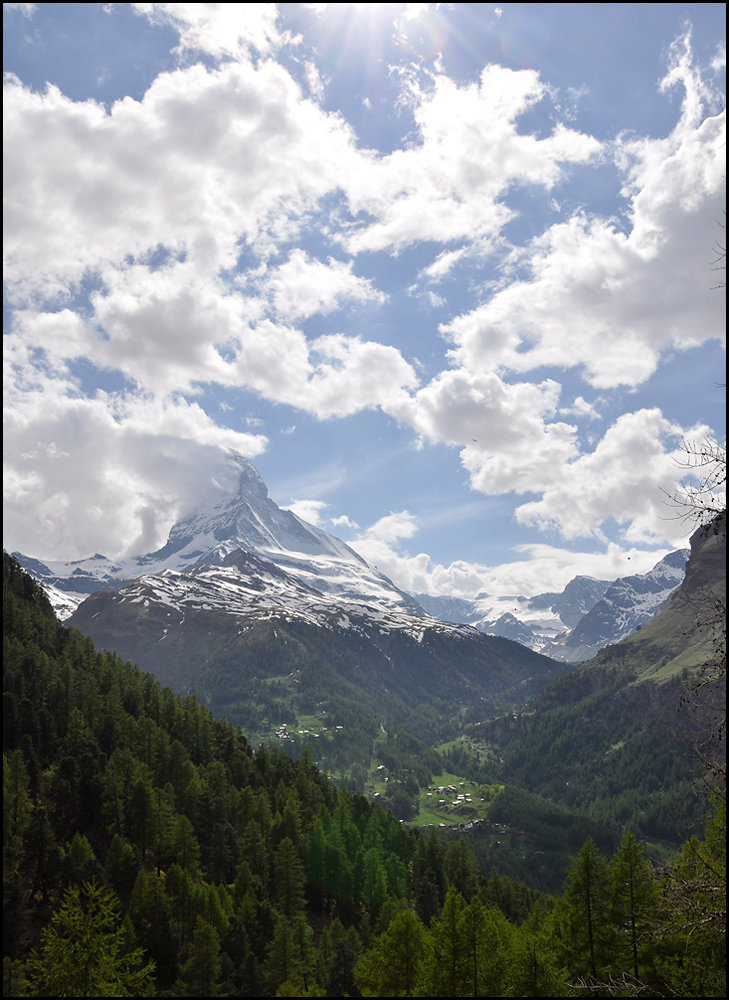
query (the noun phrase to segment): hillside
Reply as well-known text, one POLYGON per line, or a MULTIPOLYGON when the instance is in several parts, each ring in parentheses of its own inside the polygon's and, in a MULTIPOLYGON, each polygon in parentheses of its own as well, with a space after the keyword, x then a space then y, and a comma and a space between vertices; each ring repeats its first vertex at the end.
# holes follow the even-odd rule
MULTIPOLYGON (((706 628, 707 619, 713 616, 716 603, 726 601, 726 514, 715 519, 709 527, 696 529, 690 540, 691 549, 684 580, 665 609, 644 626, 619 644, 619 658, 624 665, 635 671, 637 683, 654 683, 659 687, 673 682, 684 675, 685 670, 692 671, 712 656, 713 634, 711 628, 706 628)), ((615 662, 616 652, 609 649, 598 654, 591 663, 597 664, 615 662)))
MULTIPOLYGON (((479 870, 463 838, 445 847, 437 838, 408 831, 380 808, 333 786, 304 753, 298 764, 276 749, 252 751, 240 732, 199 706, 193 698, 179 699, 149 676, 111 654, 100 654, 77 632, 60 627, 44 594, 13 560, 4 556, 4 996, 367 996, 570 995, 570 983, 592 970, 592 980, 633 976, 659 995, 723 996, 723 942, 717 905, 702 905, 700 924, 692 910, 703 898, 687 884, 716 871, 721 817, 711 819, 709 838, 686 849, 659 885, 636 839, 625 836, 609 862, 588 838, 570 864, 561 900, 542 898, 500 873, 479 870), (586 904, 598 916, 599 951, 583 936, 586 904), (592 880, 588 902, 580 894, 586 871, 592 880), (631 871, 631 896, 622 891, 625 870, 631 871), (683 919, 679 934, 671 925, 674 913, 683 919)), ((531 805, 523 794, 494 800, 493 818, 505 831, 503 811, 531 805)))
POLYGON ((597 820, 616 819, 651 839, 679 843, 692 831, 702 812, 702 802, 693 789, 697 762, 690 751, 707 720, 689 711, 680 712, 682 697, 693 679, 699 677, 702 665, 715 659, 714 641, 722 639, 703 620, 725 596, 725 519, 717 519, 710 528, 694 532, 685 581, 664 610, 638 632, 605 649, 542 691, 527 711, 472 727, 468 732, 472 745, 499 756, 503 763, 496 769, 500 780, 536 792, 555 803, 575 808, 597 820))
MULTIPOLYGON (((221 566, 203 566, 187 572, 146 576, 118 591, 101 591, 87 599, 68 621, 101 646, 134 660, 181 694, 193 693, 216 712, 241 725, 251 740, 277 741, 294 753, 307 744, 319 765, 361 787, 361 777, 373 764, 373 745, 382 733, 401 727, 431 745, 458 735, 467 722, 522 705, 564 669, 559 664, 510 641, 484 635, 467 626, 449 624, 396 609, 381 610, 377 606, 315 591, 275 566, 239 550, 225 557, 221 566)), ((398 814, 412 816, 412 808, 398 814)))

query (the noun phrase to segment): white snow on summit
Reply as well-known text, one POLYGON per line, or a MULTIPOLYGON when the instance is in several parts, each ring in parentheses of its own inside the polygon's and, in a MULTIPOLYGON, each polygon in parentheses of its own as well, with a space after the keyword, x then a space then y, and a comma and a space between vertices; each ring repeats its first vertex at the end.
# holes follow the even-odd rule
POLYGON ((96 591, 117 589, 142 576, 151 576, 169 571, 181 573, 205 565, 220 565, 232 553, 240 549, 272 563, 313 590, 333 595, 345 600, 366 601, 388 609, 397 608, 422 616, 423 610, 413 598, 399 590, 388 578, 365 562, 357 553, 342 541, 303 520, 291 511, 280 509, 268 496, 267 488, 254 466, 241 456, 236 456, 241 471, 238 489, 226 497, 201 506, 173 526, 164 547, 148 555, 113 561, 99 554, 72 562, 49 561, 45 563, 14 553, 23 567, 43 584, 59 616, 67 619, 83 598, 96 591))

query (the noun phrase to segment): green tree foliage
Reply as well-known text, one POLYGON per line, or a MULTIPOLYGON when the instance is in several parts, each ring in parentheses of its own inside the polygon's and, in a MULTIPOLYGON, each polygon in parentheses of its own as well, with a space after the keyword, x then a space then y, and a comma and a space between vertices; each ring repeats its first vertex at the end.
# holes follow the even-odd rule
POLYGON ((451 889, 447 894, 440 919, 433 920, 425 946, 425 951, 418 990, 418 996, 458 996, 460 982, 465 956, 465 942, 460 933, 460 919, 463 900, 457 890, 451 889))
POLYGON ((125 933, 118 917, 116 901, 108 891, 93 884, 86 884, 83 889, 75 886, 69 889, 49 928, 43 934, 40 954, 32 957, 27 968, 27 984, 22 996, 92 997, 122 997, 151 995, 153 963, 143 961, 142 948, 125 954, 125 933))
POLYGON ((420 839, 412 873, 412 889, 416 912, 425 925, 429 924, 431 920, 439 911, 444 902, 446 892, 445 849, 432 829, 429 837, 420 839))
POLYGON ((650 933, 655 925, 659 894, 658 884, 641 845, 631 833, 627 833, 623 838, 610 869, 612 885, 612 922, 616 929, 615 950, 620 956, 620 965, 624 968, 630 968, 636 981, 640 981, 649 949, 650 933))
POLYGON ((356 989, 354 978, 354 970, 362 949, 361 941, 355 927, 346 928, 339 918, 335 918, 328 926, 322 935, 317 958, 318 966, 318 977, 325 989, 328 996, 336 996, 351 995, 356 989))
POLYGON ((95 881, 101 873, 101 869, 90 844, 86 837, 76 832, 67 850, 65 859, 66 877, 68 882, 80 885, 88 881, 95 881))
POLYGON ((305 873, 304 866, 292 841, 287 837, 281 841, 275 855, 274 864, 274 897, 276 905, 281 913, 287 918, 292 919, 303 910, 304 902, 305 873))
POLYGON ((664 947, 670 947, 669 957, 659 963, 662 974, 676 993, 686 996, 725 996, 726 990, 726 802, 719 798, 714 803, 703 842, 694 837, 687 843, 666 872, 661 903, 662 922, 656 935, 664 947))
POLYGON ((545 913, 541 905, 537 902, 528 918, 515 932, 510 958, 511 995, 518 997, 554 997, 570 995, 563 976, 560 975, 556 952, 555 927, 550 914, 545 913))
POLYGON ((188 959, 183 966, 175 986, 176 994, 187 997, 214 997, 219 995, 221 964, 219 956, 220 942, 215 928, 199 916, 197 921, 188 959))
POLYGON ((568 869, 566 885, 561 907, 563 936, 562 943, 564 962, 574 979, 590 977, 595 982, 601 977, 609 965, 613 940, 613 929, 610 921, 611 893, 609 863, 599 852, 593 841, 589 837, 568 869))
POLYGON ((264 965, 264 974, 272 992, 278 995, 303 995, 312 986, 315 976, 315 953, 313 945, 313 933, 302 913, 290 919, 282 914, 277 914, 273 936, 266 950, 266 959, 264 965), (288 991, 293 989, 299 992, 283 994, 279 992, 285 982, 288 991))
POLYGON ((464 840, 455 840, 447 848, 445 858, 445 868, 449 885, 457 889, 463 898, 468 902, 472 899, 478 888, 477 870, 473 854, 464 840))
POLYGON ((500 911, 494 908, 486 909, 480 899, 476 898, 462 911, 460 921, 460 933, 464 944, 463 955, 464 960, 461 978, 461 996, 497 996, 505 992, 511 979, 513 958, 512 954, 514 930, 500 911))
POLYGON ((414 996, 421 966, 426 931, 416 914, 409 908, 397 915, 384 933, 379 936, 371 948, 361 958, 355 970, 355 979, 362 995, 374 997, 383 996, 393 997, 414 996))
POLYGON ((507 996, 511 973, 514 929, 496 908, 487 909, 477 897, 468 905, 464 905, 463 899, 455 888, 450 888, 440 918, 433 921, 424 944, 424 954, 417 986, 417 996, 507 996))

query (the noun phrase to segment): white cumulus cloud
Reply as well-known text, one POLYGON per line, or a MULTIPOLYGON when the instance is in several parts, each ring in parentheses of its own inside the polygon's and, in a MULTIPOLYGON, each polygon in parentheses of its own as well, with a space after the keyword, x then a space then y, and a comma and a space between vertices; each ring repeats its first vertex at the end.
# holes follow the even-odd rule
POLYGON ((296 500, 282 506, 282 509, 289 510, 308 523, 317 526, 321 525, 325 511, 330 505, 323 501, 302 499, 304 500, 296 500))
POLYGON ((540 384, 522 383, 512 385, 503 381, 494 373, 475 374, 463 369, 442 373, 413 395, 399 398, 388 410, 431 442, 443 442, 461 447, 461 460, 470 473, 472 486, 485 493, 524 492, 542 489, 554 479, 563 464, 577 456, 576 428, 562 422, 549 423, 544 418, 555 413, 561 389, 558 383, 548 379, 540 384))
MULTIPOLYGON (((599 579, 612 580, 622 576, 648 572, 655 564, 673 549, 667 547, 648 549, 609 542, 602 552, 581 552, 541 543, 515 546, 513 559, 494 565, 458 560, 446 565, 435 562, 425 551, 412 555, 401 546, 401 538, 414 538, 418 523, 409 515, 395 514, 390 522, 385 518, 385 531, 379 521, 348 544, 393 580, 399 587, 407 592, 470 598, 483 594, 499 597, 523 595, 527 597, 546 592, 560 592, 576 575, 584 575, 599 579), (400 523, 408 528, 408 533, 400 534, 397 528, 400 523)), ((685 546, 685 539, 681 539, 676 545, 685 546)))
POLYGON ((96 551, 114 557, 130 551, 136 554, 161 546, 173 521, 203 500, 233 450, 253 458, 264 450, 267 438, 217 426, 196 403, 142 396, 110 397, 100 392, 95 398, 79 398, 74 385, 55 378, 22 392, 5 392, 4 533, 14 546, 27 554, 50 558, 80 558, 96 551))
POLYGON ((131 7, 154 23, 166 23, 172 25, 180 34, 179 51, 189 50, 207 53, 217 58, 226 57, 242 58, 248 55, 250 47, 264 54, 284 41, 276 26, 278 13, 276 3, 133 3, 131 7))
POLYGON ((580 212, 548 229, 513 256, 530 270, 528 278, 511 281, 482 305, 455 318, 441 329, 453 341, 452 361, 473 370, 527 372, 542 366, 579 367, 586 381, 597 388, 641 384, 654 373, 662 353, 673 347, 686 348, 725 337, 724 298, 710 294, 710 267, 717 220, 722 219, 725 202, 725 112, 704 118, 708 93, 691 61, 686 39, 664 81, 664 87, 682 85, 686 91, 681 118, 669 137, 658 139, 619 139, 613 153, 625 172, 624 194, 628 200, 626 232, 613 220, 580 212))
POLYGON ((545 528, 556 527, 564 538, 602 537, 601 526, 612 519, 619 525, 623 539, 629 544, 648 545, 671 542, 677 545, 685 533, 684 525, 673 517, 665 499, 674 493, 680 478, 681 442, 685 437, 702 440, 709 432, 705 426, 686 430, 665 418, 659 409, 654 408, 621 415, 606 432, 594 449, 562 468, 559 475, 545 490, 541 499, 517 507, 516 516, 520 522, 545 528))
POLYGON ((349 302, 383 302, 386 296, 374 288, 371 281, 358 277, 352 273, 353 262, 339 261, 330 257, 326 263, 311 258, 301 249, 291 250, 286 262, 267 272, 261 286, 271 297, 277 315, 285 320, 308 318, 316 313, 327 314, 349 302))
POLYGON ((65 296, 88 273, 105 279, 108 266, 125 267, 130 259, 148 266, 153 254, 182 259, 189 255, 209 275, 235 266, 242 241, 269 246, 296 233, 303 214, 328 192, 336 188, 353 155, 349 127, 305 98, 287 72, 270 60, 255 66, 230 62, 213 71, 197 65, 158 76, 140 102, 126 97, 108 110, 92 101, 74 102, 52 86, 37 94, 13 76, 5 79, 5 241, 7 289, 12 301, 65 296))
MULTIPOLYGON (((376 219, 353 232, 345 241, 352 253, 386 248, 399 249, 418 241, 446 242, 496 235, 511 217, 511 212, 500 198, 511 185, 528 184, 550 189, 562 176, 566 164, 588 162, 602 148, 597 140, 559 125, 544 139, 518 132, 517 118, 547 94, 535 71, 515 71, 490 64, 483 70, 479 83, 461 87, 444 75, 436 75, 431 91, 423 92, 413 84, 412 102, 420 143, 378 159, 362 163, 346 182, 349 199, 353 212, 365 211, 376 219)), ((444 269, 450 260, 443 258, 444 269)))

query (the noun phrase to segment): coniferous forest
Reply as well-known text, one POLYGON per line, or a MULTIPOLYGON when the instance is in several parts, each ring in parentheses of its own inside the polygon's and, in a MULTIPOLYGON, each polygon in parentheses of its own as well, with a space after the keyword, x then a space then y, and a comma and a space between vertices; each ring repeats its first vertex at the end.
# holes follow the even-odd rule
POLYGON ((277 749, 251 748, 239 729, 213 715, 192 697, 181 698, 114 654, 98 652, 80 633, 61 627, 42 589, 8 555, 4 556, 4 943, 3 994, 9 996, 712 996, 725 995, 725 803, 721 797, 705 800, 705 834, 686 843, 668 866, 656 867, 630 832, 607 854, 589 837, 575 853, 559 895, 548 896, 477 862, 465 838, 443 844, 436 834, 409 829, 379 806, 334 784, 305 751, 296 762, 277 749))

